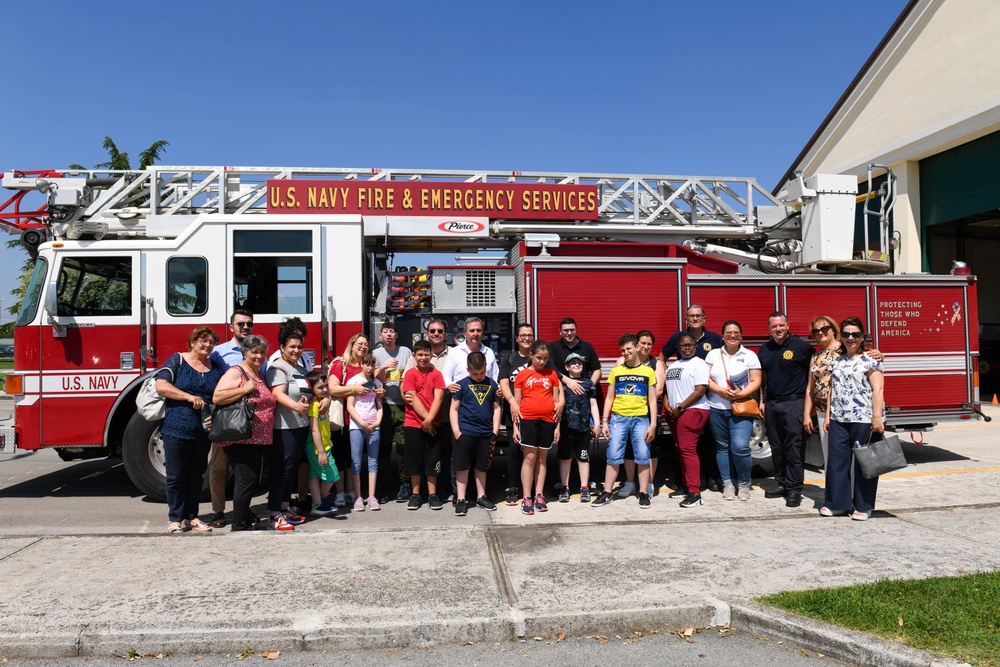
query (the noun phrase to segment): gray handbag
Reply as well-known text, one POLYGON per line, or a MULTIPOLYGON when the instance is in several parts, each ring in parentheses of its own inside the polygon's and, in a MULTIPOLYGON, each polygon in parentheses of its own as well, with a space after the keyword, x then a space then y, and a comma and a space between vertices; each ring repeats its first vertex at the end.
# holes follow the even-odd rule
POLYGON ((893 436, 875 441, 869 440, 865 445, 853 448, 853 452, 863 475, 866 479, 873 479, 885 474, 904 468, 907 464, 898 435, 893 436))
MULTIPOLYGON (((212 422, 209 434, 209 440, 213 442, 224 442, 248 440, 253 436, 253 420, 257 403, 248 400, 247 395, 234 403, 216 407, 212 415, 212 422)), ((244 379, 250 379, 241 367, 237 367, 244 379)))

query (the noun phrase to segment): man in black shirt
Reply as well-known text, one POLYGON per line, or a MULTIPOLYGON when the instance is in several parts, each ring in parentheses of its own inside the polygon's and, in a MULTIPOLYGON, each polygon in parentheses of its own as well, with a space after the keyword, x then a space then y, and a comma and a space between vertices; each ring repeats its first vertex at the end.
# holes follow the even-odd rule
POLYGON ((788 507, 800 506, 804 475, 803 463, 805 442, 803 418, 805 393, 808 388, 810 363, 815 351, 812 345, 801 339, 790 335, 786 314, 776 311, 767 319, 771 338, 759 349, 758 356, 764 375, 764 399, 760 404, 773 461, 777 486, 765 492, 765 497, 771 498, 784 497, 788 507))
POLYGON ((560 323, 560 339, 549 343, 549 349, 550 353, 547 366, 558 373, 567 391, 571 391, 577 394, 581 394, 585 391, 578 382, 569 376, 565 366, 566 357, 571 353, 577 353, 585 359, 583 376, 591 379, 595 387, 599 386, 602 370, 600 361, 592 345, 582 340, 577 337, 577 326, 574 319, 566 317, 560 323))

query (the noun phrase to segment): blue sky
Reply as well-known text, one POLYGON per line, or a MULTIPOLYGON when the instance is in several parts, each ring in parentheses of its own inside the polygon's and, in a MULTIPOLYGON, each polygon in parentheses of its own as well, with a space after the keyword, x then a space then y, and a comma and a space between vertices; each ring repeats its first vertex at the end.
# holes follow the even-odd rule
MULTIPOLYGON (((54 3, 43 12, 33 3, 0 1, 5 81, 0 98, 0 170, 63 168, 74 162, 90 166, 107 159, 100 145, 107 134, 134 157, 156 139, 170 141, 162 165, 199 165, 374 167, 754 176, 769 189, 774 186, 905 6, 906 0, 845 0, 801 3, 718 0, 714 2, 358 2, 166 2, 54 3)), ((0 249, 0 296, 8 306, 21 255, 0 249)))

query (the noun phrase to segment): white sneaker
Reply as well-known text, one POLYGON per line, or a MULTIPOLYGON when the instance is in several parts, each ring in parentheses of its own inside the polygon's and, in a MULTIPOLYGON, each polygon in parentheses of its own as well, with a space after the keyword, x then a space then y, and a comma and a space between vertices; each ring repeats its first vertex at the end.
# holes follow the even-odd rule
POLYGON ((618 498, 626 498, 634 494, 636 490, 636 486, 634 482, 630 481, 626 481, 622 486, 617 493, 618 498))
POLYGON ((738 488, 737 494, 737 498, 742 501, 749 501, 751 498, 751 489, 749 486, 745 487, 742 486, 738 488))
POLYGON ((851 516, 852 519, 856 521, 867 521, 870 516, 870 512, 855 511, 851 516))
POLYGON ((337 508, 342 508, 346 507, 346 501, 344 492, 340 492, 335 495, 335 501, 334 503, 337 508))
POLYGON ((724 487, 723 492, 723 499, 731 501, 736 499, 736 489, 731 483, 727 483, 724 487))

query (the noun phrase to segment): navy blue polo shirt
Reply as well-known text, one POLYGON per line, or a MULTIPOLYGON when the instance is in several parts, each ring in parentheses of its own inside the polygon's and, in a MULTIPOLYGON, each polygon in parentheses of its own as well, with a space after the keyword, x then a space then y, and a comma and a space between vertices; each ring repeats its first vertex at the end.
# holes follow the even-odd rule
MULTIPOLYGON (((696 337, 696 346, 695 350, 696 356, 704 360, 710 350, 723 347, 724 343, 720 334, 703 329, 702 337, 696 337)), ((664 361, 668 361, 671 357, 676 356, 680 359, 677 345, 680 338, 683 334, 689 334, 693 336, 689 330, 685 329, 672 335, 663 347, 661 351, 664 361)))
POLYGON ((779 345, 771 338, 759 349, 758 356, 762 369, 765 373, 766 393, 768 397, 799 395, 804 396, 808 386, 810 364, 815 352, 813 346, 799 337, 790 334, 783 344, 779 345))

